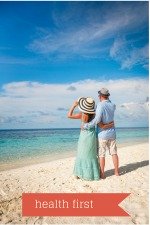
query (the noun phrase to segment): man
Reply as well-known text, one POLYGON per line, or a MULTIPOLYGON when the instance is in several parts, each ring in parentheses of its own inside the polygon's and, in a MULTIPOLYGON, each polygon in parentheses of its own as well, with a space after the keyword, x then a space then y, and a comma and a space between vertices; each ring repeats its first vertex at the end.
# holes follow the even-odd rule
MULTIPOLYGON (((102 128, 98 134, 99 153, 100 159, 101 178, 104 179, 105 177, 104 171, 105 165, 105 158, 106 150, 109 149, 109 152, 112 156, 115 172, 114 172, 116 176, 119 176, 118 165, 119 167, 119 161, 117 153, 116 138, 116 133, 114 125, 111 128, 103 129, 102 128)), ((101 122, 105 124, 109 123, 113 121, 114 121, 114 114, 116 107, 109 99, 110 94, 108 90, 109 89, 103 88, 99 91, 98 90, 98 94, 100 101, 97 106, 96 111, 95 118, 89 123, 84 124, 83 129, 87 129, 93 127, 101 122)))

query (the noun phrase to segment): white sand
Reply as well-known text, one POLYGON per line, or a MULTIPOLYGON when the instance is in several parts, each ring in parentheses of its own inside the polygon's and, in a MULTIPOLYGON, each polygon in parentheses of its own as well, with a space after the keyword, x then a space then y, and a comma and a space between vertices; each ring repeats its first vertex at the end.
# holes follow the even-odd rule
POLYGON ((0 172, 0 220, 1 224, 7 223, 16 224, 70 224, 144 224, 148 224, 148 143, 143 143, 118 149, 118 152, 120 160, 120 168, 121 176, 117 177, 113 175, 113 167, 111 157, 107 155, 106 162, 106 179, 98 181, 88 181, 76 180, 72 174, 75 158, 67 158, 47 163, 43 163, 15 169, 0 172), (22 217, 21 212, 21 197, 23 192, 46 192, 50 193, 57 192, 64 193, 62 192, 73 193, 83 192, 90 193, 99 193, 103 192, 108 193, 120 192, 131 193, 131 195, 122 202, 121 205, 132 217, 22 217))

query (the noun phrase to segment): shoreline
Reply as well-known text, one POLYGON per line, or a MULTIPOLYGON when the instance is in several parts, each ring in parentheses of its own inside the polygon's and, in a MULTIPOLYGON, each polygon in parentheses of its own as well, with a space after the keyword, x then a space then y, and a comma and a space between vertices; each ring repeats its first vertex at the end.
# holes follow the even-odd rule
POLYGON ((148 180, 149 172, 148 147, 148 143, 139 144, 118 148, 118 152, 120 164, 119 168, 120 176, 118 177, 114 175, 114 170, 112 161, 110 156, 106 158, 106 164, 105 171, 106 179, 95 181, 88 181, 77 179, 73 176, 74 158, 75 157, 62 159, 50 162, 47 162, 15 169, 3 171, 0 172, 1 200, 0 199, 1 209, 1 224, 46 224, 99 224, 148 224, 149 215, 148 198, 149 193, 148 180), (39 217, 41 216, 33 217, 22 217, 22 193, 29 193, 131 193, 120 205, 123 209, 129 213, 130 217, 68 217, 39 217))
MULTIPOLYGON (((5 163, 1 162, 0 165, 0 172, 21 168, 30 166, 35 165, 37 165, 45 163, 49 163, 63 159, 71 158, 76 156, 76 151, 64 151, 60 156, 59 153, 57 153, 46 155, 39 159, 39 157, 29 158, 25 158, 20 160, 12 160, 5 163)), ((118 149, 121 148, 133 146, 148 143, 149 145, 149 142, 145 140, 146 141, 132 142, 122 143, 118 144, 118 149)))

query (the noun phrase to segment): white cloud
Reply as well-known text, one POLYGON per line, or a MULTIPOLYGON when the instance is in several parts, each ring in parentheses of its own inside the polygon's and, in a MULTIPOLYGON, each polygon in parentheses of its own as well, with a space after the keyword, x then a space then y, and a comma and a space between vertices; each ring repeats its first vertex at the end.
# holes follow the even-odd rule
POLYGON ((130 52, 129 57, 128 57, 122 62, 122 66, 123 70, 125 68, 131 68, 136 65, 139 64, 139 65, 143 65, 144 68, 148 67, 149 57, 149 49, 148 45, 143 46, 145 47, 139 48, 135 48, 130 52))
POLYGON ((147 43, 145 46, 138 48, 134 47, 134 45, 129 42, 123 37, 122 38, 118 37, 120 38, 116 38, 111 48, 110 49, 110 55, 112 58, 120 63, 121 63, 121 68, 123 69, 128 68, 126 69, 130 69, 134 66, 137 65, 141 65, 146 69, 148 69, 149 55, 148 50, 149 48, 147 43))
POLYGON ((29 44, 28 48, 32 51, 42 54, 56 58, 68 58, 73 57, 77 55, 84 57, 92 56, 101 58, 102 52, 109 53, 110 43, 104 43, 112 38, 115 38, 118 33, 124 34, 132 33, 139 30, 141 27, 143 28, 148 20, 148 14, 147 5, 139 2, 136 8, 134 4, 122 3, 116 3, 113 7, 112 3, 109 10, 107 6, 96 9, 97 8, 91 9, 87 8, 87 10, 78 7, 77 6, 75 11, 70 4, 68 11, 62 12, 53 12, 54 23, 58 26, 58 29, 53 30, 43 30, 39 33, 39 27, 38 32, 39 36, 35 39, 29 44), (77 10, 77 16, 80 15, 78 23, 72 16, 74 17, 77 10), (68 26, 64 26, 64 24, 68 24, 68 26), (84 18, 82 17, 84 12, 84 18))
POLYGON ((117 126, 144 126, 148 125, 148 105, 147 101, 148 91, 148 79, 143 79, 138 78, 134 79, 130 79, 122 80, 124 79, 103 81, 97 80, 85 80, 72 83, 68 84, 51 84, 35 82, 23 81, 25 82, 15 82, 9 83, 4 85, 2 90, 0 94, 0 106, 1 110, 0 117, 1 128, 25 128, 32 127, 36 128, 45 127, 74 127, 79 126, 79 122, 72 120, 67 119, 66 114, 67 114, 67 110, 75 100, 82 96, 89 96, 93 97, 98 102, 97 92, 101 87, 106 87, 110 90, 111 96, 111 100, 117 105, 116 116, 116 122, 117 126), (71 86, 74 87, 74 91, 67 88, 71 86))
POLYGON ((137 126, 141 126, 146 121, 145 126, 147 122, 147 127, 148 125, 148 106, 149 108, 148 102, 141 102, 143 103, 135 102, 126 102, 128 103, 124 103, 119 106, 118 109, 116 116, 117 117, 118 117, 119 122, 122 122, 123 119, 127 125, 134 126, 131 124, 136 124, 137 126))
POLYGON ((124 52, 125 54, 125 46, 126 42, 125 38, 123 38, 117 37, 119 38, 116 38, 111 48, 110 49, 110 56, 113 58, 117 58, 118 54, 120 55, 121 52, 123 56, 124 52), (123 53, 122 51, 123 49, 123 53))

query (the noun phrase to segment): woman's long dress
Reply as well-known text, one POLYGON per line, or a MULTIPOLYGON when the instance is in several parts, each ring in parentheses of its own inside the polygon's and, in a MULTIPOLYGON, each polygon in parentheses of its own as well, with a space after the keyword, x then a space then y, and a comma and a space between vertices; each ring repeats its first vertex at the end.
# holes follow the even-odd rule
POLYGON ((82 179, 87 180, 99 180, 100 178, 100 173, 99 160, 97 154, 97 141, 95 128, 90 128, 92 129, 85 130, 81 130, 79 139, 78 144, 77 157, 75 162, 74 171, 74 175, 77 176, 82 179))

